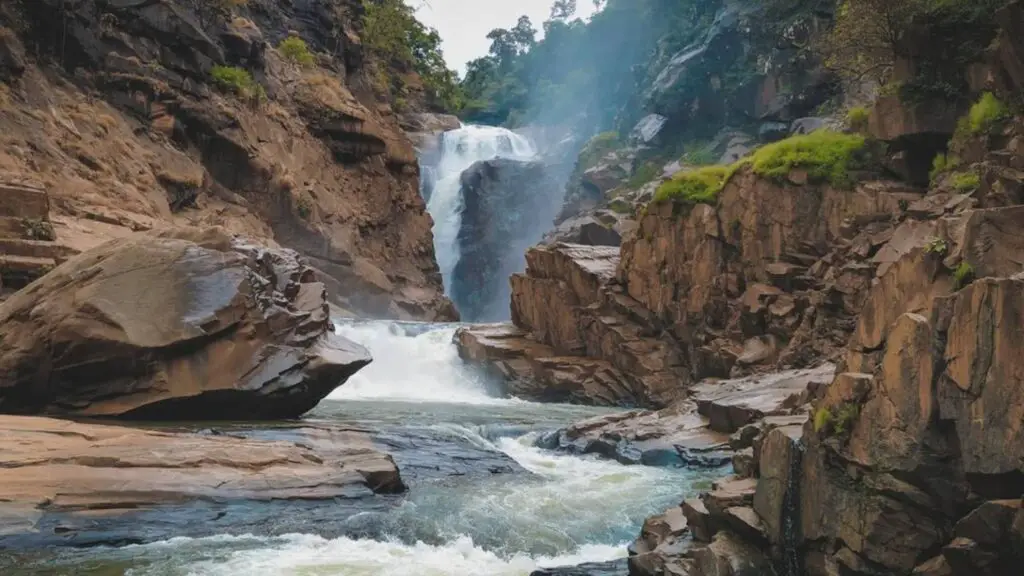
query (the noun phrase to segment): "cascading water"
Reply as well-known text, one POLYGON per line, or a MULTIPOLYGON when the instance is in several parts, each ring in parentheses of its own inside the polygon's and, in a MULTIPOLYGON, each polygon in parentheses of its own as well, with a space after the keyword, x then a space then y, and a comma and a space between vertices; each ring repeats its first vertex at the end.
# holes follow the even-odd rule
POLYGON ((529 160, 537 154, 531 140, 504 128, 485 126, 468 125, 456 130, 447 132, 442 135, 441 153, 437 165, 429 168, 433 181, 428 202, 428 210, 434 220, 435 251, 446 289, 452 285, 452 273, 461 254, 458 240, 463 204, 461 192, 461 174, 476 162, 498 158, 529 160))
MULTIPOLYGON (((685 470, 622 465, 612 461, 554 453, 534 446, 539 434, 607 411, 581 406, 549 405, 489 396, 485 381, 459 361, 452 340, 454 326, 379 322, 340 322, 337 331, 371 349, 375 361, 314 410, 308 420, 370 431, 379 447, 393 456, 409 489, 405 495, 326 503, 282 503, 280 519, 213 536, 173 538, 146 544, 106 548, 47 550, 22 555, 15 560, 19 575, 99 573, 144 576, 294 575, 351 576, 528 576, 534 569, 622 559, 645 518, 694 493, 693 484, 717 476, 715 471, 685 470), (356 509, 323 515, 316 510, 344 511, 347 505, 356 509)), ((601 574, 622 574, 626 567, 620 562, 601 574)), ((0 554, 0 572, 6 573, 4 559, 0 554)))

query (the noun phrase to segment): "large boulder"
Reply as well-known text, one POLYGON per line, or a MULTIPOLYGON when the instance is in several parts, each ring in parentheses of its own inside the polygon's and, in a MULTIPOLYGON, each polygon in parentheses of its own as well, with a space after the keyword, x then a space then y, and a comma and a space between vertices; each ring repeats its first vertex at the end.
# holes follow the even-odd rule
POLYGON ((223 230, 186 228, 137 235, 111 242, 73 258, 0 305, 0 412, 183 420, 294 418, 304 413, 371 360, 367 350, 332 333, 324 287, 293 251, 266 249, 229 236, 223 230))

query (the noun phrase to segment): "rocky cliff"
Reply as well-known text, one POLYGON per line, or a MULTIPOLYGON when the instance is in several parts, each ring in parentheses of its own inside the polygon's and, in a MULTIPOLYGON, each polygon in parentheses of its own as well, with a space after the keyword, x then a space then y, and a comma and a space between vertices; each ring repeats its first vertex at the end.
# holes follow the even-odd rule
POLYGON ((223 226, 234 232, 297 250, 320 271, 335 303, 351 313, 400 318, 453 320, 455 312, 444 296, 433 252, 430 218, 419 195, 416 154, 370 72, 373 55, 360 40, 361 3, 344 0, 215 2, 136 0, 105 1, 16 0, 0 6, 0 173, 4 182, 26 183, 49 192, 50 217, 58 244, 78 252, 133 231, 178 225, 223 226))

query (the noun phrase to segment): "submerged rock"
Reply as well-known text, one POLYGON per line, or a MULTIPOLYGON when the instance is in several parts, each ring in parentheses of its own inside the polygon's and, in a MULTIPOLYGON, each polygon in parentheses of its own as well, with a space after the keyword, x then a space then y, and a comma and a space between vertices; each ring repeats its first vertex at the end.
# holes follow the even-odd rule
POLYGON ((189 534, 207 535, 232 531, 231 522, 240 523, 233 530, 248 531, 253 523, 267 522, 280 512, 270 503, 288 501, 296 505, 291 513, 298 514, 299 502, 349 502, 378 493, 397 493, 406 489, 392 458, 376 450, 364 432, 334 427, 289 428, 266 435, 281 439, 269 440, 226 434, 208 435, 79 423, 36 417, 0 416, 0 435, 7 440, 0 458, 0 494, 0 547, 57 544, 96 544, 127 541, 141 542, 189 534))
POLYGON ((314 273, 290 250, 265 249, 228 236, 223 230, 182 229, 137 235, 114 241, 74 258, 0 305, 0 413, 45 414, 186 420, 294 418, 306 412, 371 360, 367 350, 331 332, 324 285, 314 280, 314 273))

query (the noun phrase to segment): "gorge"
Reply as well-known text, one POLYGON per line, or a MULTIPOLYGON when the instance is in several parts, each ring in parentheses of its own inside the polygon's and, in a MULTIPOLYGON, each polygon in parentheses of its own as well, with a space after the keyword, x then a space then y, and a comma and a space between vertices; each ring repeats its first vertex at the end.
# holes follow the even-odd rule
POLYGON ((490 33, 491 49, 457 76, 442 59, 439 37, 402 0, 11 0, 0 7, 0 574, 511 576, 1012 576, 1024 560, 1023 383, 1019 357, 1024 341, 1024 13, 1020 0, 813 0, 603 0, 588 20, 574 18, 575 2, 557 1, 539 36, 528 17, 490 33))

